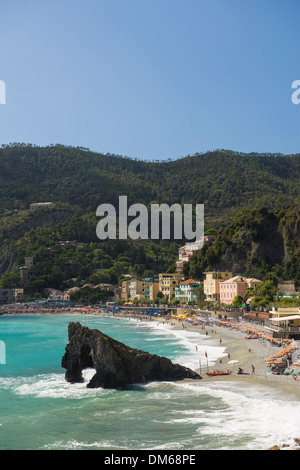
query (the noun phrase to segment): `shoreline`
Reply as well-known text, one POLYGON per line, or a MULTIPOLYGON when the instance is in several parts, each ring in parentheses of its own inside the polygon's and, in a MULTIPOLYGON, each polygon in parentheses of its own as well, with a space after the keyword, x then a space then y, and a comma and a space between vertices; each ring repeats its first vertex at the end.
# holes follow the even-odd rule
POLYGON ((200 326, 194 326, 187 322, 183 322, 173 318, 169 321, 159 317, 151 318, 138 315, 117 313, 111 315, 105 312, 105 316, 126 318, 135 320, 140 317, 142 321, 155 321, 168 324, 177 330, 182 330, 184 325, 184 330, 203 335, 207 335, 208 345, 225 348, 225 354, 219 356, 213 366, 209 365, 209 371, 214 370, 231 370, 233 374, 226 376, 206 376, 207 367, 204 365, 200 374, 200 367, 194 371, 199 373, 202 378, 199 382, 220 381, 238 381, 241 383, 245 382, 254 385, 268 386, 290 396, 290 398, 294 396, 296 400, 300 400, 300 374, 295 381, 292 375, 279 375, 267 374, 267 366, 265 359, 271 355, 279 352, 281 348, 256 339, 249 340, 245 339, 246 333, 242 331, 227 329, 229 328, 214 325, 205 327, 205 330, 200 326), (244 371, 246 375, 238 375, 237 372, 240 366, 244 371), (238 360, 239 364, 227 364, 231 360, 238 360), (255 374, 252 376, 252 364, 255 369, 255 374), (230 358, 226 357, 229 352, 230 358))
MULTIPOLYGON (((59 316, 96 316, 120 318, 125 318, 131 320, 139 320, 147 322, 157 322, 169 325, 176 330, 183 330, 207 336, 208 345, 225 349, 225 353, 221 354, 209 367, 209 371, 216 370, 222 371, 227 370, 232 371, 232 374, 219 376, 206 376, 207 368, 203 364, 203 369, 200 374, 200 367, 193 369, 201 375, 200 382, 215 381, 234 381, 245 382, 254 385, 258 385, 267 386, 289 395, 290 399, 293 395, 296 400, 300 400, 300 374, 295 381, 292 375, 279 375, 267 374, 267 366, 265 359, 271 355, 279 352, 281 348, 256 339, 245 340, 246 332, 215 325, 196 326, 188 322, 177 319, 173 317, 171 320, 159 316, 153 317, 133 312, 118 312, 114 313, 98 310, 97 311, 87 310, 83 311, 79 309, 74 311, 38 312, 5 312, 4 315, 11 315, 20 316, 24 315, 59 316), (238 375, 237 372, 240 366, 246 375, 238 375), (227 364, 232 360, 238 360, 239 364, 227 364), (252 376, 252 364, 255 369, 255 374, 252 376), (230 359, 226 356, 230 353, 230 359)), ((202 351, 199 350, 199 358, 205 348, 202 344, 202 351)), ((185 381, 191 380, 187 378, 185 381)))
MULTIPOLYGON (((279 375, 267 374, 267 366, 265 359, 271 355, 279 352, 281 347, 269 345, 256 339, 249 340, 245 339, 245 333, 237 330, 230 330, 227 328, 219 326, 207 327, 209 341, 220 345, 220 340, 222 341, 221 345, 226 348, 225 353, 230 355, 230 359, 226 356, 220 356, 212 369, 222 371, 227 370, 231 370, 233 374, 226 376, 207 376, 205 373, 201 375, 203 381, 234 381, 245 382, 254 385, 261 385, 271 387, 296 398, 300 401, 300 374, 295 381, 292 375, 279 375), (238 375, 237 372, 240 366, 247 375, 238 375), (239 364, 227 364, 232 360, 238 360, 239 364), (256 370, 252 376, 252 364, 256 370)), ((201 332, 197 327, 187 326, 187 330, 201 332)))
MULTIPOLYGON (((5 315, 21 316, 25 315, 50 316, 64 316, 70 321, 84 321, 84 317, 97 317, 121 319, 137 322, 152 323, 154 328, 160 328, 160 323, 167 326, 166 331, 177 330, 177 337, 182 330, 194 333, 190 340, 191 348, 198 346, 199 357, 205 358, 204 351, 212 346, 214 350, 214 356, 209 366, 209 370, 233 370, 230 376, 210 377, 206 376, 206 366, 202 367, 201 379, 197 380, 186 378, 178 382, 189 385, 193 383, 195 393, 201 393, 201 386, 210 390, 209 381, 213 382, 211 389, 223 391, 228 389, 234 392, 237 386, 237 393, 259 400, 261 396, 262 401, 259 405, 259 410, 263 410, 264 402, 264 394, 274 400, 275 406, 285 405, 288 412, 296 413, 300 397, 300 374, 295 382, 292 376, 266 375, 267 366, 265 360, 269 355, 279 352, 283 347, 270 345, 265 341, 259 341, 258 339, 248 340, 244 338, 248 335, 244 330, 230 329, 224 326, 210 325, 194 325, 187 321, 183 321, 173 317, 169 319, 157 316, 142 315, 138 313, 128 312, 124 313, 120 312, 115 313, 103 311, 83 311, 75 310, 71 312, 62 311, 50 312, 37 312, 9 313, 5 315), (248 375, 237 375, 238 367, 242 367, 248 375), (239 360, 239 364, 233 365, 228 364, 229 360, 239 360), (251 375, 251 364, 255 365, 255 375, 251 375), (219 348, 221 356, 217 357, 219 348), (200 339, 197 345, 197 335, 200 339), (230 352, 230 359, 226 356, 230 352), (75 320, 76 316, 81 318, 75 320), (247 389, 249 385, 249 396, 247 389)), ((278 430, 273 442, 267 445, 265 450, 299 450, 299 441, 298 437, 297 426, 293 426, 297 431, 283 441, 278 430)), ((199 373, 199 369, 193 368, 199 373)))

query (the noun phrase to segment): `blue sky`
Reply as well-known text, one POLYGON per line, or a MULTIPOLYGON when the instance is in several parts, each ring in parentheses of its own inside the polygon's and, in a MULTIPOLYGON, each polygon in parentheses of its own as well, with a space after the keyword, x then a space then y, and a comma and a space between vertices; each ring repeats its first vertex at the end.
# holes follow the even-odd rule
POLYGON ((177 158, 190 154, 221 148, 250 152, 280 152, 286 154, 300 152, 300 105, 294 105, 291 100, 293 80, 300 80, 300 53, 299 0, 106 0, 25 0, 11 0, 1 4, 0 48, 1 58, 0 79, 6 82, 6 105, 0 105, 0 143, 21 142, 43 145, 59 143, 66 145, 87 147, 94 151, 113 153, 141 159, 158 159, 177 158))

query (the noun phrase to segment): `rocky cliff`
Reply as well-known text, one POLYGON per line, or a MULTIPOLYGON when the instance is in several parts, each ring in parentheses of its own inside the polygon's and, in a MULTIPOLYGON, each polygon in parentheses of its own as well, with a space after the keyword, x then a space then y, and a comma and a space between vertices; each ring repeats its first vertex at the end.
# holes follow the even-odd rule
POLYGON ((68 382, 74 383, 83 382, 82 371, 87 368, 93 368, 96 370, 95 374, 87 385, 88 388, 118 388, 123 387, 129 384, 153 381, 166 380, 170 381, 181 380, 185 378, 202 379, 197 373, 178 364, 173 364, 168 358, 153 355, 141 350, 131 348, 115 340, 98 330, 89 328, 78 323, 71 322, 68 327, 69 343, 67 344, 65 353, 62 359, 62 367, 66 369, 65 377, 68 382))
POLYGON ((233 221, 215 234, 214 239, 210 246, 204 246, 202 250, 192 258, 189 265, 185 269, 186 277, 201 279, 203 272, 212 270, 229 271, 235 274, 241 274, 262 279, 271 272, 280 279, 287 280, 291 279, 300 285, 299 261, 300 257, 300 206, 296 205, 287 210, 279 212, 272 212, 265 208, 243 211, 235 216, 233 221))

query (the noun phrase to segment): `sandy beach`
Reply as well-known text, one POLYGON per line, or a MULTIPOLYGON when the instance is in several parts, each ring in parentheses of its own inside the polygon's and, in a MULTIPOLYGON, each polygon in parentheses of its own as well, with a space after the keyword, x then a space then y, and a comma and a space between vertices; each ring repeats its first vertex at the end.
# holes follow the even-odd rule
MULTIPOLYGON (((256 339, 248 340, 244 331, 240 331, 219 326, 207 326, 204 331, 200 326, 193 326, 185 322, 184 325, 187 330, 192 331, 197 331, 202 334, 208 333, 208 341, 216 346, 222 346, 226 348, 225 355, 219 358, 213 367, 208 368, 211 370, 231 370, 232 374, 228 376, 212 377, 206 376, 206 368, 204 367, 201 375, 204 381, 239 381, 248 382, 270 386, 279 389, 283 392, 294 395, 296 399, 300 399, 300 374, 295 381, 292 375, 281 375, 267 374, 267 365, 265 361, 270 355, 278 353, 283 347, 271 345, 267 342, 256 339), (237 374, 239 366, 246 373, 242 375, 237 374), (233 360, 238 360, 239 364, 227 364, 233 360), (252 366, 254 367, 256 373, 252 374, 252 366), (230 359, 226 356, 230 353, 230 359)), ((173 328, 182 328, 182 324, 177 321, 173 328)), ((201 372, 198 368, 197 372, 201 372)))
MULTIPOLYGON (((200 368, 195 370, 202 376, 202 380, 207 381, 239 381, 258 384, 275 388, 279 391, 294 396, 296 400, 300 399, 300 374, 295 381, 292 375, 281 375, 267 374, 267 366, 265 359, 274 354, 278 353, 283 347, 271 345, 269 342, 256 339, 246 339, 246 332, 215 325, 202 327, 201 325, 195 326, 186 321, 182 322, 173 318, 167 321, 164 317, 147 318, 143 315, 142 320, 156 321, 170 324, 174 329, 190 331, 197 332, 202 335, 206 335, 210 345, 226 347, 224 354, 218 358, 214 365, 209 367, 209 371, 216 370, 231 370, 233 374, 226 376, 214 377, 206 375, 207 369, 204 362, 200 372, 200 368), (237 374, 239 366, 246 373, 242 375, 237 374), (238 360, 239 364, 227 364, 233 360, 238 360), (252 366, 254 366, 255 373, 252 375, 252 366)), ((138 318, 142 316, 136 314, 118 314, 113 315, 129 318, 138 318)), ((242 325, 247 325, 243 321, 242 325)), ((254 326, 249 324, 249 328, 254 326)), ((290 368, 288 372, 294 369, 290 368)))

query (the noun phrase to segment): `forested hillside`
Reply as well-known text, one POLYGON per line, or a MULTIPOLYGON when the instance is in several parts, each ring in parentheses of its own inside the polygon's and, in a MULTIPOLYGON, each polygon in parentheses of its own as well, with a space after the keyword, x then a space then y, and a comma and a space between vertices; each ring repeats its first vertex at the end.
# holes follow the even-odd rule
POLYGON ((185 240, 169 241, 114 240, 100 241, 96 236, 96 209, 99 204, 108 202, 117 206, 119 195, 128 195, 128 204, 141 203, 148 205, 155 201, 159 203, 205 203, 205 230, 213 229, 215 236, 211 245, 202 249, 185 268, 185 276, 201 279, 206 269, 225 269, 262 278, 293 279, 300 286, 300 154, 290 156, 247 154, 221 150, 164 162, 146 162, 118 156, 95 153, 85 149, 60 146, 38 147, 30 145, 14 144, 0 148, 0 285, 6 287, 17 285, 19 281, 18 269, 24 262, 24 256, 33 256, 34 264, 30 271, 30 281, 26 288, 27 293, 43 292, 43 287, 66 288, 80 282, 119 284, 124 275, 134 273, 141 277, 168 270, 173 271, 179 247, 185 240), (52 201, 55 206, 29 211, 30 203, 52 201), (66 249, 58 243, 65 240, 77 240, 78 246, 66 249))
POLYGON ((20 145, 3 146, 0 150, 0 194, 1 210, 27 208, 31 202, 44 201, 67 202, 93 212, 101 202, 117 203, 119 195, 127 195, 129 204, 138 202, 148 204, 152 201, 163 203, 204 203, 207 216, 223 215, 240 208, 266 205, 270 208, 287 207, 293 204, 300 194, 300 154, 291 156, 246 154, 222 150, 190 156, 172 161, 156 162, 147 162, 111 155, 104 155, 81 149, 61 146, 40 147, 20 145))
POLYGON ((276 283, 280 280, 293 280, 300 288, 300 205, 295 205, 289 209, 273 212, 266 208, 258 209, 248 209, 236 214, 232 222, 220 230, 216 232, 213 243, 209 246, 204 246, 200 252, 192 258, 190 263, 185 266, 185 276, 195 278, 202 278, 204 270, 229 270, 236 274, 248 275, 253 277, 273 279, 276 283))

